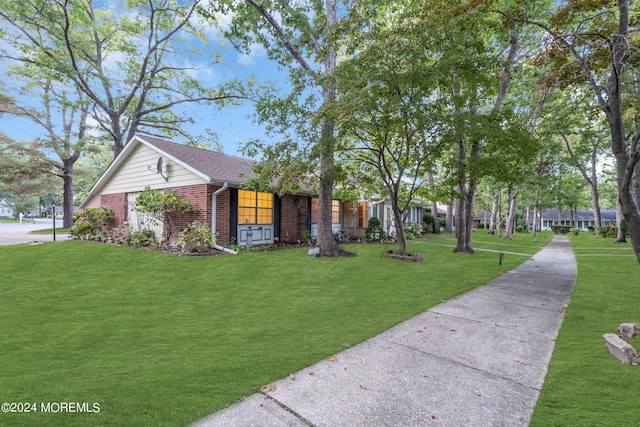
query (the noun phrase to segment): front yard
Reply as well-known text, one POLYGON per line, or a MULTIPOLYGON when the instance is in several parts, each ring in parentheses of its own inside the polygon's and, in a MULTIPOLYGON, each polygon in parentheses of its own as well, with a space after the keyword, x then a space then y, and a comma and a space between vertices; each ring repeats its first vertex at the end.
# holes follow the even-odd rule
MULTIPOLYGON (((186 425, 259 389, 265 385, 375 335, 447 299, 489 281, 527 259, 523 256, 509 255, 499 267, 497 253, 453 254, 450 247, 412 244, 411 248, 425 256, 423 263, 404 263, 383 257, 385 245, 369 244, 347 246, 358 254, 357 258, 310 259, 302 249, 210 257, 173 256, 92 242, 69 241, 30 246, 24 245, 0 247, 0 363, 2 367, 1 402, 45 403, 73 402, 99 404, 99 413, 0 413, 0 425, 108 425, 186 425)), ((522 238, 521 246, 535 246, 530 238, 522 238)))

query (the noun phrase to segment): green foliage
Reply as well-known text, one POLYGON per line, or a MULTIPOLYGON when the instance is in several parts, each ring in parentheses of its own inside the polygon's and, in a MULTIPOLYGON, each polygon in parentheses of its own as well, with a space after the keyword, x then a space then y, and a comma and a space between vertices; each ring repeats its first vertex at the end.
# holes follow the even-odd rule
POLYGON ((599 228, 596 228, 596 236, 604 238, 617 238, 618 232, 618 227, 616 226, 603 226, 599 228))
POLYGON ((193 213, 198 212, 197 208, 193 206, 187 201, 178 197, 177 193, 173 190, 165 193, 147 187, 140 194, 136 200, 136 205, 134 209, 138 212, 149 215, 156 224, 161 221, 165 224, 166 230, 165 241, 170 242, 178 217, 187 213, 193 213))
POLYGON ((125 240, 124 239, 125 244, 134 248, 150 247, 156 245, 155 234, 153 230, 143 230, 139 231, 133 231, 129 233, 126 233, 125 240))
POLYGON ((369 218, 368 225, 365 233, 367 239, 373 240, 377 240, 384 239, 385 235, 384 230, 382 226, 379 218, 375 216, 371 216, 373 217, 369 218))
POLYGON ((421 236, 423 234, 424 230, 422 223, 413 222, 409 222, 404 228, 407 239, 412 240, 416 238, 421 236))
POLYGON ((303 245, 307 245, 311 243, 312 239, 311 231, 305 229, 300 232, 300 240, 303 245))
POLYGON ((183 252, 196 253, 202 253, 211 250, 215 238, 209 226, 196 221, 195 221, 179 233, 178 243, 181 247, 183 252))
POLYGON ((74 225, 69 230, 69 234, 74 238, 84 240, 92 240, 98 237, 98 233, 104 230, 110 229, 115 223, 115 215, 113 211, 102 207, 86 209, 84 212, 74 214, 73 219, 74 225))
POLYGON ((551 229, 555 234, 568 234, 570 231, 572 227, 567 225, 553 225, 552 224, 551 229))
POLYGON ((578 228, 571 228, 570 231, 571 234, 575 236, 577 236, 580 232, 581 230, 578 228))

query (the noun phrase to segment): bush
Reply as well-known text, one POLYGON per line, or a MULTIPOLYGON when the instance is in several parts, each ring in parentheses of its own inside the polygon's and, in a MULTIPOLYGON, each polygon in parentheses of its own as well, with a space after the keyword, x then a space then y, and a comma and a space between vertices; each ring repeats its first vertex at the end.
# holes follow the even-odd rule
POLYGON ((617 238, 618 233, 618 229, 617 226, 603 226, 597 229, 596 230, 596 235, 603 238, 617 238))
POLYGON ((300 240, 302 244, 307 245, 311 243, 312 239, 311 231, 309 230, 302 230, 300 234, 300 240))
POLYGON ((115 215, 113 211, 102 207, 91 208, 79 213, 73 214, 74 224, 69 230, 69 234, 74 238, 85 240, 94 240, 99 237, 98 234, 105 229, 111 228, 115 223, 115 215))
POLYGON ((405 227, 405 234, 407 239, 411 240, 417 237, 420 237, 423 233, 423 228, 422 223, 409 222, 405 227))
POLYGON ((555 235, 556 234, 568 234, 570 231, 572 227, 571 226, 563 225, 552 225, 551 228, 555 235))
POLYGON ((148 247, 152 246, 156 244, 155 234, 153 230, 143 230, 141 231, 134 231, 130 234, 126 240, 127 244, 135 248, 148 247))
POLYGON ((581 230, 578 228, 571 228, 570 233, 575 236, 577 236, 580 232, 581 230))
POLYGON ((368 222, 368 226, 366 230, 366 238, 370 240, 378 240, 384 238, 384 231, 380 221, 378 217, 372 215, 368 222))
POLYGON ((196 221, 195 221, 190 225, 181 231, 178 239, 178 243, 181 247, 183 252, 196 253, 201 253, 206 252, 212 249, 212 243, 214 240, 214 236, 209 226, 196 221))

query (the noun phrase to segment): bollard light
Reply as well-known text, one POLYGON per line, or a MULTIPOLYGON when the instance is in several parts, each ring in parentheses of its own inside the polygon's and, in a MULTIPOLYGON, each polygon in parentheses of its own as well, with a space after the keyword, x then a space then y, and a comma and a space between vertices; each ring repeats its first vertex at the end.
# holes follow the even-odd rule
POLYGON ((500 267, 502 265, 502 261, 504 256, 504 253, 500 253, 499 256, 499 263, 500 267))

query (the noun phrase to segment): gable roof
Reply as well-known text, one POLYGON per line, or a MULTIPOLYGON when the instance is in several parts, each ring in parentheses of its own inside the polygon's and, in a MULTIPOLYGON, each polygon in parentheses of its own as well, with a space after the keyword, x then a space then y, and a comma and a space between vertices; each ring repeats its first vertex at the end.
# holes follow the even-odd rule
POLYGON ((84 207, 89 200, 98 195, 138 146, 145 145, 158 153, 192 172, 207 182, 223 184, 225 182, 232 186, 240 186, 246 179, 254 176, 252 169, 253 161, 248 159, 176 143, 141 135, 135 135, 125 146, 121 153, 113 161, 107 169, 90 190, 80 207, 84 207))
POLYGON ((198 148, 145 136, 137 135, 133 139, 137 139, 144 144, 151 147, 155 147, 156 151, 163 154, 174 161, 191 170, 210 182, 229 182, 229 184, 241 184, 246 178, 255 177, 252 169, 253 161, 251 160, 205 149, 198 148))

